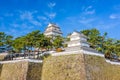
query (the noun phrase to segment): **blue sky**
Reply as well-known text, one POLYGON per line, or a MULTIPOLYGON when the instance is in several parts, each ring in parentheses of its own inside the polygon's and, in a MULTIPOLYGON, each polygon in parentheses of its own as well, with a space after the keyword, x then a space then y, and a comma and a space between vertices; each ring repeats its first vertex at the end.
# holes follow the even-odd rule
POLYGON ((120 0, 0 0, 0 32, 4 32, 8 34, 12 35, 16 37, 19 36, 26 34, 34 30, 41 30, 43 33, 45 29, 49 22, 53 22, 60 26, 61 29, 64 34, 62 35, 65 35, 75 30, 79 31, 82 30, 86 29, 97 28, 101 33, 108 32, 108 37, 111 37, 116 39, 120 39, 120 0))

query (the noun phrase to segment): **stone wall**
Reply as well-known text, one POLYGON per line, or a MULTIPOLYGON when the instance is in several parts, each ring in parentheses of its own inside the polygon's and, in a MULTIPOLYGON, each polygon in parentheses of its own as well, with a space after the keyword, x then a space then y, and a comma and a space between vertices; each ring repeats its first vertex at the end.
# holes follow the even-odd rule
POLYGON ((42 68, 42 63, 36 63, 30 62, 28 65, 28 70, 26 80, 41 80, 42 68))
POLYGON ((86 70, 87 80, 120 80, 120 65, 116 65, 108 63, 107 63, 103 57, 95 56, 91 55, 93 56, 89 55, 85 55, 85 66, 86 70))
POLYGON ((120 65, 110 64, 112 63, 107 63, 104 57, 79 53, 79 54, 62 55, 60 56, 51 56, 45 59, 43 63, 43 64, 39 62, 35 61, 33 63, 31 60, 27 61, 28 60, 22 61, 8 62, 0 64, 0 80, 120 80, 120 65))
MULTIPOLYGON (((3 64, 0 64, 0 74, 1 76, 2 68, 3 64)), ((3 80, 1 78, 0 76, 0 80, 3 80)))
POLYGON ((1 73, 0 80, 26 80, 27 72, 28 66, 28 62, 24 61, 25 62, 21 61, 23 62, 9 63, 2 64, 2 65, 1 69, 2 67, 1 73))
POLYGON ((52 56, 46 59, 45 60, 43 66, 42 76, 42 80, 85 80, 86 78, 85 73, 85 69, 83 55, 81 54, 77 55, 73 54, 73 55, 60 56, 56 56, 52 57, 52 56))
POLYGON ((1 54, 0 55, 0 61, 3 61, 7 54, 5 53, 6 54, 3 53, 1 54))
POLYGON ((72 55, 73 54, 69 55, 65 55, 57 56, 50 57, 45 60, 43 65, 42 80, 120 80, 120 65, 116 65, 112 64, 106 62, 105 58, 103 57, 93 55, 83 54, 85 55, 81 54, 76 54, 72 55))
POLYGON ((8 62, 0 64, 0 80, 41 80, 41 76, 42 72, 41 73, 42 69, 42 63, 40 63, 30 62, 26 60, 24 61, 17 61, 19 62, 15 61, 12 61, 8 63, 8 62))

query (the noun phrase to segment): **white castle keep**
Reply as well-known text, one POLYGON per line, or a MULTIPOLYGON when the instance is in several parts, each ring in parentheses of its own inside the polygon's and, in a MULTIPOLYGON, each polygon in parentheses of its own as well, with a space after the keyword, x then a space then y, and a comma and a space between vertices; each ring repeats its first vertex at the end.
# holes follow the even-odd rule
POLYGON ((75 31, 69 36, 70 40, 70 41, 67 42, 67 45, 69 46, 66 47, 64 52, 57 53, 53 53, 52 56, 68 55, 73 54, 84 54, 95 55, 99 56, 104 57, 104 55, 100 53, 96 50, 91 48, 90 47, 89 43, 87 41, 88 38, 83 34, 79 32, 75 31))
POLYGON ((69 36, 70 40, 70 41, 67 42, 68 47, 64 49, 66 50, 64 51, 74 51, 81 50, 90 52, 94 53, 98 53, 99 52, 95 50, 91 48, 90 49, 90 45, 87 41, 88 38, 86 38, 88 37, 83 34, 79 32, 75 31, 69 36))
POLYGON ((48 36, 49 37, 62 36, 62 31, 61 33, 60 26, 59 28, 56 24, 50 23, 49 23, 44 33, 44 35, 48 36))
POLYGON ((88 38, 86 36, 79 32, 76 31, 74 32, 70 35, 70 41, 68 43, 68 47, 81 46, 86 47, 90 47, 89 43, 87 41, 88 38))
MULTIPOLYGON (((67 43, 67 47, 66 47, 64 52, 62 53, 66 53, 67 51, 67 53, 73 51, 83 51, 84 53, 95 54, 99 54, 99 52, 91 48, 90 49, 90 45, 87 41, 88 37, 81 33, 76 31, 75 31, 69 36, 70 40, 71 41, 65 42, 67 43)), ((60 26, 59 28, 56 24, 50 23, 49 24, 46 29, 44 33, 45 36, 52 37, 54 38, 56 36, 62 36, 62 31, 61 33, 60 26)), ((57 55, 59 55, 58 53, 57 55)))

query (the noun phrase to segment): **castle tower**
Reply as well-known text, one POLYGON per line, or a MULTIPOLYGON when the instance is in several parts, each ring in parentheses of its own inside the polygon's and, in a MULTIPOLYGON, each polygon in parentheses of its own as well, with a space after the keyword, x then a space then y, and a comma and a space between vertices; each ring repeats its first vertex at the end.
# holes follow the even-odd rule
POLYGON ((94 49, 90 48, 90 46, 88 42, 87 41, 88 38, 83 34, 79 32, 75 31, 69 36, 70 40, 71 41, 67 42, 68 46, 69 47, 65 48, 65 51, 72 51, 83 50, 85 53, 86 51, 92 54, 93 53, 97 53, 99 52, 94 49))
POLYGON ((50 23, 49 24, 44 33, 44 35, 48 36, 49 37, 62 36, 62 31, 61 33, 60 26, 59 28, 56 24, 50 23))
POLYGON ((88 38, 86 36, 79 32, 76 31, 74 32, 70 35, 70 41, 68 43, 68 47, 77 47, 75 46, 84 47, 90 47, 89 43, 87 41, 88 38))

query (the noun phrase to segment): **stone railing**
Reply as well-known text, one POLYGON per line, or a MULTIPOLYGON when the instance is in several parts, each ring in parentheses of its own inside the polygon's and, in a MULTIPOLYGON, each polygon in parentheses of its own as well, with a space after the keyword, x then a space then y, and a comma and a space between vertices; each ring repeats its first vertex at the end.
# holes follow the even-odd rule
POLYGON ((42 60, 38 60, 28 59, 20 59, 22 60, 17 60, 5 61, 0 61, 0 64, 9 63, 14 63, 24 61, 32 62, 37 63, 42 63, 43 61, 42 60))
POLYGON ((120 62, 114 62, 107 59, 106 58, 106 62, 112 64, 116 65, 120 65, 120 62))
POLYGON ((82 50, 77 50, 75 51, 69 51, 59 52, 51 54, 53 56, 68 55, 75 54, 83 54, 81 53, 85 54, 94 55, 104 57, 104 54, 95 52, 82 50))

